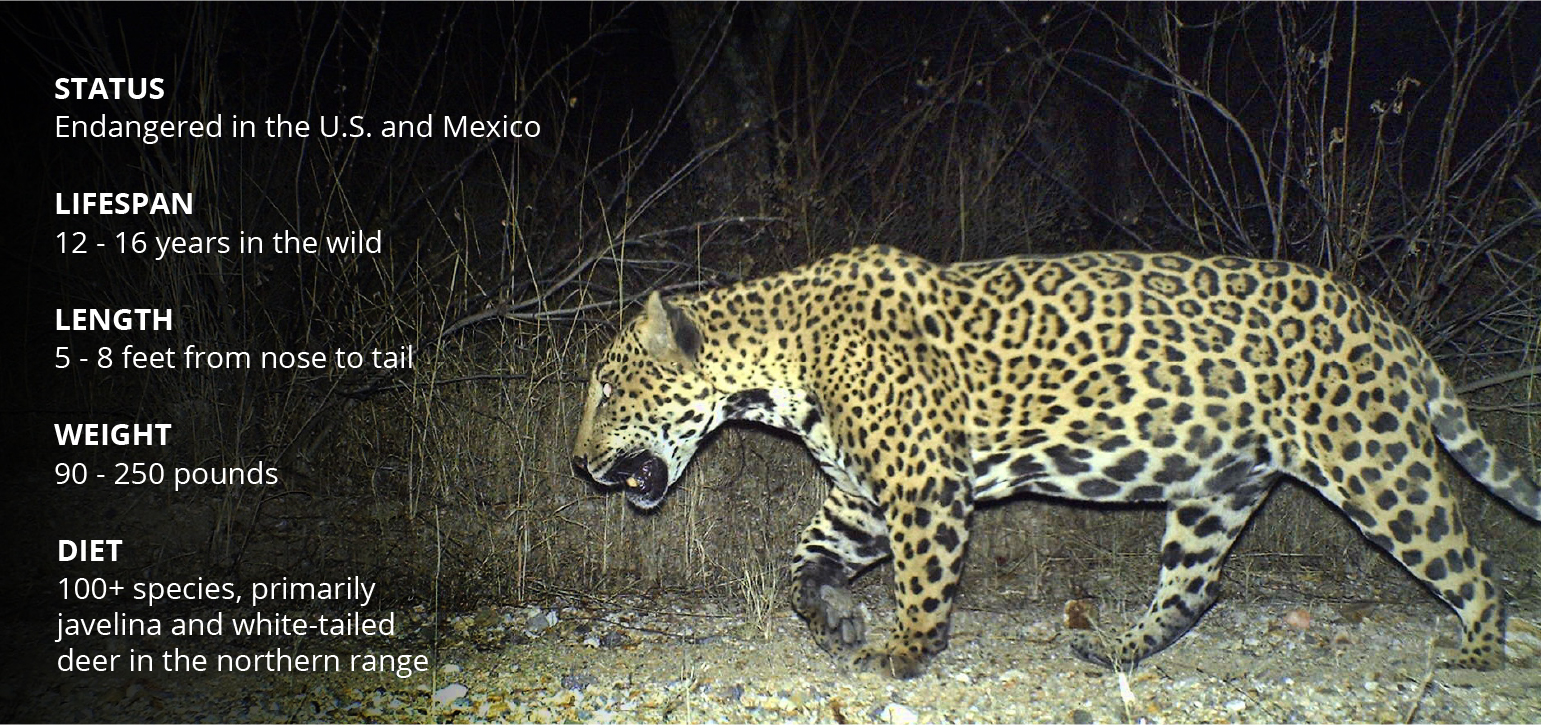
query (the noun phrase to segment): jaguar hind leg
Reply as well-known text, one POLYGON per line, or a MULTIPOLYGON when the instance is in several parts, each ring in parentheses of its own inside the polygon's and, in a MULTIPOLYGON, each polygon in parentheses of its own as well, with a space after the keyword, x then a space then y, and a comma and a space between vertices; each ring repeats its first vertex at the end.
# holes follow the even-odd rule
MULTIPOLYGON (((1431 441, 1425 439, 1425 447, 1410 450, 1402 459, 1402 466, 1389 472, 1367 468, 1350 478, 1345 474, 1345 485, 1318 485, 1325 497, 1343 510, 1369 540, 1389 553, 1457 614, 1463 626, 1463 644, 1454 666, 1486 670, 1501 665, 1504 659, 1505 617, 1503 596, 1494 565, 1470 540, 1449 485, 1440 474, 1431 441)), ((1329 480, 1313 470, 1312 480, 1329 480)))
POLYGON ((1158 588, 1150 605, 1139 621, 1127 631, 1108 640, 1093 634, 1080 634, 1071 643, 1072 652, 1086 661, 1106 667, 1129 669, 1145 658, 1166 648, 1188 631, 1215 601, 1219 590, 1219 572, 1224 558, 1268 491, 1267 479, 1258 478, 1224 495, 1176 500, 1169 503, 1162 551, 1158 588))

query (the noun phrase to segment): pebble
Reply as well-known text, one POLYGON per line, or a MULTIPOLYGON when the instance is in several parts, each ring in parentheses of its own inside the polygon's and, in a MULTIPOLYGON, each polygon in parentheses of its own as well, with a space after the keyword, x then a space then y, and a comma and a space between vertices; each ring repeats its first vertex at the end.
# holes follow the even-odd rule
POLYGON ((878 714, 877 720, 894 725, 913 725, 919 721, 919 716, 915 711, 903 705, 896 703, 888 703, 878 714))
POLYGON ((434 693, 432 698, 435 703, 447 706, 469 693, 469 688, 462 684, 456 683, 452 683, 443 687, 434 693))
POLYGON ((1310 612, 1302 608, 1294 608, 1284 614, 1282 620, 1285 625, 1290 628, 1299 631, 1303 631, 1307 630, 1311 627, 1312 619, 1310 612))
POLYGON ((527 618, 525 626, 526 630, 532 634, 541 632, 555 625, 558 621, 556 610, 542 610, 527 618))
MULTIPOLYGON (((152 677, 127 682, 105 699, 127 721, 196 720, 619 722, 1035 722, 1039 721, 1230 722, 1400 721, 1418 684, 1400 681, 1405 662, 1423 663, 1428 640, 1450 623, 1421 609, 1381 606, 1376 619, 1352 628, 1355 647, 1327 647, 1331 626, 1314 623, 1320 635, 1298 636, 1279 620, 1287 606, 1228 601, 1200 622, 1201 629, 1129 676, 1131 702, 1121 701, 1114 676, 1071 659, 1050 605, 1027 604, 1029 612, 1010 615, 964 609, 955 621, 959 635, 922 678, 902 683, 844 668, 816 649, 789 609, 774 615, 780 636, 767 640, 737 634, 744 618, 727 605, 713 618, 701 602, 665 604, 649 599, 630 606, 607 602, 604 608, 504 607, 470 616, 418 614, 418 622, 446 622, 413 630, 402 646, 427 647, 429 634, 447 636, 439 645, 448 653, 434 673, 401 680, 356 673, 317 679, 295 694, 258 685, 234 694, 172 691, 152 677), (589 631, 553 626, 515 649, 478 647, 492 630, 522 631, 532 618, 549 614, 576 624, 595 622, 589 631), (626 627, 643 646, 579 648, 586 639, 626 638, 615 627, 626 627), (1036 619, 1054 625, 1041 639, 1012 634, 1036 619), (1260 647, 1238 656, 1233 648, 1265 628, 1260 647)), ((1417 719, 1438 722, 1541 722, 1541 691, 1533 687, 1534 670, 1513 669, 1494 673, 1443 672, 1471 685, 1432 687, 1421 693, 1417 719)), ((68 721, 94 721, 81 686, 41 695, 31 714, 50 709, 68 721)))

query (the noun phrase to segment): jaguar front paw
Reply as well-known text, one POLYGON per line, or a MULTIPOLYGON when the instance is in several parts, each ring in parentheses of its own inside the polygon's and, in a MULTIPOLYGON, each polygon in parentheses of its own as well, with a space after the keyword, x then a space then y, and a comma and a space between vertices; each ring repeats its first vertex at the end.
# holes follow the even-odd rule
POLYGON ((1478 647, 1468 646, 1463 649, 1459 657, 1449 663, 1455 667, 1483 671, 1496 669, 1502 667, 1506 659, 1501 647, 1490 646, 1478 647))
POLYGON ((853 660, 853 666, 862 671, 873 672, 897 679, 903 680, 917 677, 924 673, 930 657, 926 652, 896 646, 891 642, 887 646, 879 648, 872 647, 863 648, 853 660))
POLYGON ((821 648, 837 657, 846 656, 861 648, 866 641, 867 623, 867 612, 865 606, 857 602, 848 589, 831 585, 807 583, 803 587, 795 609, 807 622, 811 633, 821 648))

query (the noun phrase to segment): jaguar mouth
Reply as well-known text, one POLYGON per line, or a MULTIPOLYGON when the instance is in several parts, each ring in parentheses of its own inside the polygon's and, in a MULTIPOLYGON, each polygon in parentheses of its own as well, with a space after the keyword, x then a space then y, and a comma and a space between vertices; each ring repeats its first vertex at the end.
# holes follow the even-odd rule
POLYGON ((650 453, 640 452, 625 455, 617 461, 605 478, 605 482, 611 485, 624 485, 627 498, 632 504, 642 509, 652 509, 660 503, 667 491, 669 483, 667 465, 662 459, 650 453))

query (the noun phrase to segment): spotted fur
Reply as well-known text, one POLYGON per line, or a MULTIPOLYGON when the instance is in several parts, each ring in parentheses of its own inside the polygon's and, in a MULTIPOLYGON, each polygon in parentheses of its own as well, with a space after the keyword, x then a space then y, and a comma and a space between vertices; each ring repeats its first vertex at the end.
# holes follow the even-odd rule
POLYGON ((1504 635, 1503 599, 1490 561, 1471 544, 1436 460, 1440 444, 1486 488, 1529 517, 1541 520, 1541 489, 1483 438, 1448 380, 1417 340, 1376 302, 1324 272, 1298 264, 1227 257, 1200 259, 1174 254, 1096 253, 939 265, 889 247, 867 247, 774 276, 665 302, 654 293, 640 316, 620 333, 594 372, 575 448, 575 464, 603 483, 623 486, 638 508, 656 507, 708 432, 730 418, 764 422, 799 434, 835 485, 796 549, 794 606, 824 650, 897 677, 915 677, 945 645, 974 505, 1024 491, 1084 501, 1165 501, 1168 512, 1157 593, 1138 623, 1108 644, 1077 641, 1076 654, 1103 665, 1130 666, 1168 646, 1191 627, 1217 597, 1220 565, 1245 524, 1280 476, 1293 477, 1318 491, 1457 612, 1466 632, 1458 664, 1483 668, 1500 662, 1504 635), (846 589, 851 577, 886 556, 893 556, 898 623, 887 642, 867 642, 865 614, 846 589))

